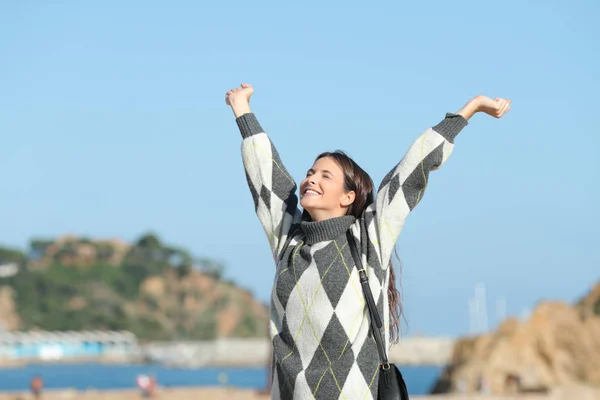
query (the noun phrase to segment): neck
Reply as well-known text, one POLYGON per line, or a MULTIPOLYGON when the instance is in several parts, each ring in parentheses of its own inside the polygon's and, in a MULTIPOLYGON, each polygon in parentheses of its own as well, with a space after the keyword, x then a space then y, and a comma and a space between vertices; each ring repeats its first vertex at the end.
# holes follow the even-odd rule
POLYGON ((346 209, 341 209, 337 210, 307 210, 310 216, 312 221, 316 222, 325 220, 333 218, 341 217, 346 215, 346 209))

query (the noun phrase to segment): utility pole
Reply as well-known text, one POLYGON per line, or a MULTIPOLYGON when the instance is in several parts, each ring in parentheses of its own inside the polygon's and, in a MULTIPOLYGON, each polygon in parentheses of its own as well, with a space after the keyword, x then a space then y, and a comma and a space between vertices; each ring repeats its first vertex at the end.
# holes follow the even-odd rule
POLYGON ((496 314, 497 324, 499 325, 505 320, 506 316, 506 299, 503 297, 501 297, 496 300, 496 314))
POLYGON ((470 330, 471 334, 481 334, 488 331, 488 321, 486 301, 485 287, 483 283, 479 283, 475 285, 475 292, 473 297, 469 298, 468 302, 470 326, 470 330))

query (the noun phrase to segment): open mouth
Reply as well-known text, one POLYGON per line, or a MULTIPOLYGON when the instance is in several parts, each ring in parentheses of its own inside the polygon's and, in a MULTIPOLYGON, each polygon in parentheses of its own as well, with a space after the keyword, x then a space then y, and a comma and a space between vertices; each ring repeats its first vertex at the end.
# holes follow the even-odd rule
POLYGON ((322 194, 312 189, 308 189, 303 192, 302 197, 316 197, 321 195, 322 194))

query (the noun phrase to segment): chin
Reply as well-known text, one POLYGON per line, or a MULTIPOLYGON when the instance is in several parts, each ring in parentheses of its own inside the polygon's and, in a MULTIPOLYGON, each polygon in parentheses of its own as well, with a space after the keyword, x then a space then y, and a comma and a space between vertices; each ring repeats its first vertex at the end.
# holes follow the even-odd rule
POLYGON ((304 209, 308 211, 311 209, 314 209, 316 205, 314 199, 310 199, 304 198, 300 200, 300 206, 304 209))
POLYGON ((300 206, 304 208, 305 209, 310 208, 310 201, 306 201, 305 199, 301 199, 300 202, 300 206))

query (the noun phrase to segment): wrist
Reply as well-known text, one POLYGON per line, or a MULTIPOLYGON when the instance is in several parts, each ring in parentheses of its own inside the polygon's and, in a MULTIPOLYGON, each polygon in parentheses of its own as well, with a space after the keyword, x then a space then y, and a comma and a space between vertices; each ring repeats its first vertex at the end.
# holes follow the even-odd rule
POLYGON ((248 102, 244 100, 238 100, 231 103, 231 108, 236 118, 237 118, 247 113, 251 113, 251 110, 248 102))
POLYGON ((468 120, 476 113, 480 111, 481 103, 481 101, 480 96, 476 96, 467 102, 456 114, 463 116, 466 120, 468 120))
POLYGON ((474 113, 480 112, 482 108, 483 104, 483 96, 479 95, 477 96, 476 96, 472 99, 469 102, 473 108, 474 109, 474 113))

